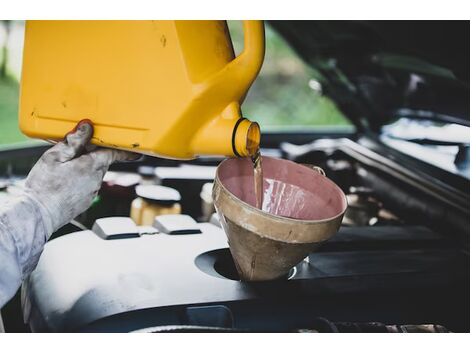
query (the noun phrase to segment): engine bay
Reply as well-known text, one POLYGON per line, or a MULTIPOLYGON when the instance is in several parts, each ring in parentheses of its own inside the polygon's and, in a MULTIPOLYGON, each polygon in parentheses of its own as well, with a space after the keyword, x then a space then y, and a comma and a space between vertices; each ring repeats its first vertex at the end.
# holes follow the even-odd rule
MULTIPOLYGON (((438 187, 430 188, 431 180, 425 179, 417 184, 418 171, 409 175, 405 164, 383 152, 378 154, 371 141, 342 138, 320 138, 308 143, 281 142, 277 147, 263 149, 264 154, 320 167, 346 193, 349 206, 338 234, 292 269, 287 277, 271 282, 247 283, 239 281, 226 239, 208 198, 218 159, 201 159, 195 164, 145 159, 138 164, 118 164, 106 177, 97 203, 88 211, 56 233, 46 247, 38 267, 23 286, 21 308, 26 330, 35 331, 134 331, 144 329, 155 331, 304 331, 429 331, 467 331, 465 299, 469 291, 470 259, 466 250, 466 217, 454 192, 449 192, 445 203, 441 196, 444 191, 438 187), (96 219, 112 217, 128 217, 138 183, 152 183, 174 188, 181 194, 181 212, 196 220, 199 233, 173 234, 160 229, 159 233, 141 231, 133 238, 102 239, 95 230, 96 219), (438 216, 431 215, 444 208, 450 209, 438 216)), ((6 329, 15 324, 4 317, 6 329)))

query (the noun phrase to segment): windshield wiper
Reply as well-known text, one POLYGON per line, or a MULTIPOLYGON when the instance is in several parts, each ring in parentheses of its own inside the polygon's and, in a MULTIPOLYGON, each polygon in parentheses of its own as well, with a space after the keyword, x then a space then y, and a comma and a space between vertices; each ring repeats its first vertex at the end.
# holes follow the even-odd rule
POLYGON ((442 146, 458 146, 458 151, 455 156, 454 163, 458 168, 465 168, 470 167, 470 143, 456 141, 444 140, 440 139, 420 138, 407 138, 401 137, 394 135, 385 134, 385 136, 392 139, 404 141, 421 145, 442 146))
POLYGON ((452 140, 437 139, 425 138, 410 138, 402 137, 390 134, 385 134, 385 136, 393 139, 406 141, 422 145, 426 145, 447 146, 469 146, 470 144, 465 142, 458 141, 452 140))

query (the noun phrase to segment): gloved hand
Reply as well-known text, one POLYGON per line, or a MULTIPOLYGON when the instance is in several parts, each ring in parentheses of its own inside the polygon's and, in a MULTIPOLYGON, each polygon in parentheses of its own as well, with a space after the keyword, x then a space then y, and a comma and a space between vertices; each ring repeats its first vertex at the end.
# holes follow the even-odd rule
POLYGON ((43 219, 49 235, 89 208, 93 199, 99 191, 103 178, 109 167, 114 161, 135 160, 140 156, 136 154, 124 151, 104 148, 99 148, 87 153, 86 148, 93 134, 93 126, 86 120, 79 123, 73 131, 66 135, 65 139, 46 151, 31 170, 26 181, 25 193, 42 206, 43 219))
POLYGON ((37 264, 45 243, 53 232, 87 209, 100 188, 103 177, 109 166, 113 161, 137 159, 137 154, 122 151, 100 148, 87 152, 88 145, 93 133, 93 126, 86 122, 80 122, 72 132, 67 135, 64 141, 58 143, 44 154, 32 169, 26 180, 24 192, 11 199, 0 204, 0 308, 14 295, 24 278, 33 271, 37 264))

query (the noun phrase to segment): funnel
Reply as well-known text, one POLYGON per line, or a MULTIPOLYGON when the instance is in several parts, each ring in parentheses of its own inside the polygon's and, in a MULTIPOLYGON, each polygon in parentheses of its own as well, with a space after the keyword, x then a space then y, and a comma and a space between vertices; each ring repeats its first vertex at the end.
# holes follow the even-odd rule
POLYGON ((264 199, 263 204, 263 211, 255 207, 253 164, 249 158, 238 158, 226 159, 218 166, 213 191, 214 204, 228 239, 230 250, 241 279, 245 281, 260 281, 271 280, 286 276, 291 268, 297 264, 322 243, 334 235, 338 229, 347 206, 346 197, 340 188, 333 182, 313 169, 285 160, 267 157, 262 157, 264 199))

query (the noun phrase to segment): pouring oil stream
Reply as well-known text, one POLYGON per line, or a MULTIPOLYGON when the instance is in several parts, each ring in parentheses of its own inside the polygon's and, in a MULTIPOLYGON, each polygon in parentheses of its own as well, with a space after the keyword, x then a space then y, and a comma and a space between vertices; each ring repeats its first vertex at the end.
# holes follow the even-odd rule
POLYGON ((259 147, 251 158, 253 163, 254 169, 254 186, 256 203, 256 207, 262 210, 263 200, 263 182, 262 159, 259 147))

